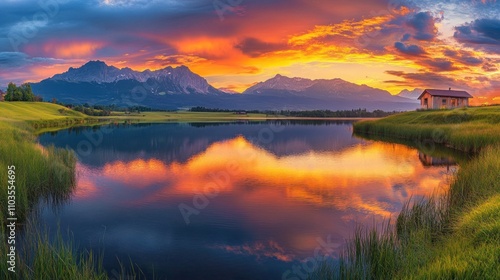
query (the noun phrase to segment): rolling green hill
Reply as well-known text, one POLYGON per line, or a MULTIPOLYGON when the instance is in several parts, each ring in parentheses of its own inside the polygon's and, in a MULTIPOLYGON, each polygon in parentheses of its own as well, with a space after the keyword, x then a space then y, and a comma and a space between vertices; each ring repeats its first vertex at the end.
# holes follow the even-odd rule
POLYGON ((66 107, 50 103, 38 102, 0 102, 0 118, 23 121, 57 120, 72 118, 86 118, 89 117, 83 114, 66 108, 66 107))

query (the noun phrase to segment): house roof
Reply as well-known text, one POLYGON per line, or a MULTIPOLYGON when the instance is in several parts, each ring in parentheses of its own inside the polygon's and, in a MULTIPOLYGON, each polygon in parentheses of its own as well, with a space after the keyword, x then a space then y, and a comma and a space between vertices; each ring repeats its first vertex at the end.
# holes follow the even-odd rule
POLYGON ((460 98, 472 98, 474 97, 467 92, 465 91, 446 90, 430 89, 426 89, 419 97, 418 99, 421 99, 423 95, 427 92, 428 93, 432 96, 455 97, 460 98))

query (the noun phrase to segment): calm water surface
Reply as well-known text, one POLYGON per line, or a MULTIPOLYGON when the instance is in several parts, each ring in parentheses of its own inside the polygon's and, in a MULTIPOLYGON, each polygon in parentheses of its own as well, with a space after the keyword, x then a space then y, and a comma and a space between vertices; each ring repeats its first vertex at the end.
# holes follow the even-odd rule
POLYGON ((352 124, 339 122, 284 122, 280 123, 184 124, 165 124, 75 129, 39 136, 40 144, 73 148, 79 155, 77 185, 71 199, 57 209, 45 206, 40 219, 52 229, 70 230, 79 247, 104 252, 105 267, 112 277, 114 270, 119 271, 117 256, 123 263, 135 262, 149 276, 154 275, 161 279, 281 279, 284 273, 315 255, 315 250, 324 241, 335 244, 320 252, 334 258, 357 225, 372 225, 390 217, 394 218, 408 198, 446 190, 449 177, 455 169, 452 159, 436 159, 403 145, 363 140, 352 136, 352 124))

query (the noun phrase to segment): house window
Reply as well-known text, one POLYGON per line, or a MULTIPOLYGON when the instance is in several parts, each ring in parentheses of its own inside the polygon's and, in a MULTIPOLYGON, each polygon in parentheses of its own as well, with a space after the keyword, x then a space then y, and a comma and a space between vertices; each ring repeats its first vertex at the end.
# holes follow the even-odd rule
POLYGON ((447 99, 442 99, 442 105, 446 105, 447 103, 447 99))
POLYGON ((425 98, 424 101, 424 106, 428 106, 428 98, 425 98))

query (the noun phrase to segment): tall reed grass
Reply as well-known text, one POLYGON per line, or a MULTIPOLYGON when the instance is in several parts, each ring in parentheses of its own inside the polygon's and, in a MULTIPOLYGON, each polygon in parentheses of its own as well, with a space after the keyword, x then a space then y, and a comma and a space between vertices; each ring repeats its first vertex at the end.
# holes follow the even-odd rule
POLYGON ((51 240, 47 232, 35 229, 29 218, 40 199, 52 203, 59 203, 65 201, 69 196, 75 185, 75 173, 76 157, 72 151, 52 147, 44 148, 36 144, 31 128, 24 123, 2 122, 0 126, 1 139, 0 144, 0 210, 0 222, 1 226, 0 235, 0 279, 106 279, 106 275, 99 266, 100 262, 94 258, 92 253, 77 254, 71 242, 65 242, 60 235, 51 240), (8 247, 5 223, 7 218, 7 196, 8 166, 15 166, 15 217, 17 218, 16 249, 17 256, 15 273, 8 271, 7 257, 8 247))
POLYGON ((36 212, 37 204, 43 201, 51 205, 57 205, 68 200, 75 186, 75 177, 76 155, 70 150, 51 147, 46 148, 37 144, 32 124, 21 122, 4 121, 0 123, 0 199, 0 253, 0 279, 33 279, 48 280, 61 279, 90 280, 113 279, 144 279, 144 275, 141 270, 131 263, 129 268, 120 263, 121 270, 110 277, 103 269, 102 253, 97 255, 92 252, 82 251, 77 248, 71 239, 66 238, 58 231, 54 238, 48 230, 36 224, 36 212), (15 273, 8 272, 7 255, 9 249, 6 240, 7 196, 8 166, 16 166, 16 207, 17 227, 16 246, 17 260, 15 273))
MULTIPOLYGON (((48 230, 39 228, 32 220, 27 220, 24 225, 23 230, 16 239, 16 249, 17 257, 15 273, 9 271, 5 252, 8 250, 6 242, 0 243, 0 250, 2 254, 0 257, 0 279, 31 279, 50 280, 59 279, 92 280, 109 279, 101 266, 102 260, 98 258, 91 252, 87 252, 77 253, 79 249, 74 246, 72 241, 65 241, 60 231, 54 237, 50 237, 48 230)), ((4 237, 5 233, 3 226, 0 234, 4 237)))
MULTIPOLYGON (((37 203, 39 199, 58 201, 63 200, 69 196, 74 187, 75 181, 75 173, 76 157, 72 151, 64 149, 59 149, 52 147, 44 148, 36 144, 34 136, 28 127, 20 123, 12 124, 14 123, 2 122, 0 126, 1 137, 0 148, 0 186, 0 205, 7 205, 7 196, 8 166, 15 166, 16 206, 16 216, 20 221, 24 221, 33 205, 37 203)), ((4 216, 7 209, 6 207, 1 207, 0 214, 4 216)))

